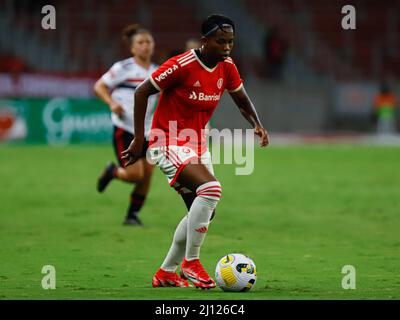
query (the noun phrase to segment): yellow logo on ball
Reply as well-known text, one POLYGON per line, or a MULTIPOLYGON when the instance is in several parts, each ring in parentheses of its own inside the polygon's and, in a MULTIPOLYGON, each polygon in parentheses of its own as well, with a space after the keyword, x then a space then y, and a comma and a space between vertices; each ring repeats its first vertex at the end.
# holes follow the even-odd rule
POLYGON ((223 268, 224 267, 231 265, 234 260, 234 257, 233 256, 228 254, 229 255, 227 255, 223 258, 220 260, 220 264, 223 268))
POLYGON ((229 287, 235 284, 236 282, 236 278, 233 271, 232 266, 228 266, 221 269, 221 276, 227 287, 229 287))

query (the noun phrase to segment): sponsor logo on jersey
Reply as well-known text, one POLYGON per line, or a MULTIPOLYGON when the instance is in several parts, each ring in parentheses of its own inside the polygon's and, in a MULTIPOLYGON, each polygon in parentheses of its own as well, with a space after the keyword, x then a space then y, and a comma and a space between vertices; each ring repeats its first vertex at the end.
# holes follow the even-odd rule
POLYGON ((179 68, 178 67, 175 63, 174 65, 163 72, 158 76, 156 77, 156 81, 158 81, 158 82, 166 78, 167 76, 168 75, 172 73, 179 68))
POLYGON ((193 86, 196 87, 201 87, 201 85, 199 81, 196 81, 193 86))
POLYGON ((195 92, 193 91, 192 91, 189 97, 189 99, 196 100, 197 100, 197 96, 195 92))
POLYGON ((202 92, 198 93, 198 96, 193 90, 189 96, 189 99, 193 100, 204 101, 219 101, 221 96, 222 95, 218 94, 207 95, 202 92))

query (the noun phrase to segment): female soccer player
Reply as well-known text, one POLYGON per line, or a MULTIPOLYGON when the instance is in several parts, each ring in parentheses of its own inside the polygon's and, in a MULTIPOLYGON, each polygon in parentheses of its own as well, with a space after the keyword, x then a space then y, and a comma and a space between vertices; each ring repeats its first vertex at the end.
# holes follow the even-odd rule
POLYGON ((188 278, 196 287, 207 288, 215 288, 215 283, 204 269, 199 260, 199 253, 214 211, 221 196, 221 185, 215 177, 202 131, 212 115, 224 90, 228 91, 242 114, 254 128, 255 133, 261 137, 260 145, 265 148, 268 144, 268 134, 261 124, 254 107, 245 91, 239 74, 235 65, 229 56, 233 46, 235 26, 232 20, 222 15, 211 15, 202 23, 202 47, 171 58, 158 68, 135 92, 135 138, 123 153, 123 158, 127 160, 127 165, 134 163, 140 157, 144 142, 144 121, 148 97, 161 90, 161 96, 154 115, 150 137, 149 151, 151 160, 155 162, 167 177, 171 185, 181 193, 189 212, 180 222, 176 229, 171 247, 163 263, 154 276, 151 284, 155 287, 167 286, 188 287, 188 278), (181 262, 180 276, 175 272, 181 262))
POLYGON ((103 75, 96 83, 94 87, 95 92, 104 102, 108 104, 112 113, 112 121, 114 128, 113 143, 119 166, 113 163, 109 164, 98 179, 97 188, 99 192, 103 192, 113 178, 130 183, 135 183, 135 187, 130 196, 130 202, 124 223, 126 225, 142 225, 142 221, 138 218, 138 214, 144 202, 149 189, 153 166, 146 161, 145 157, 148 144, 147 139, 150 128, 156 102, 157 96, 152 96, 148 101, 145 119, 144 138, 140 158, 134 165, 128 167, 124 167, 124 161, 121 157, 121 152, 128 147, 134 137, 133 116, 134 92, 140 83, 146 79, 151 73, 157 69, 157 66, 150 61, 154 50, 154 41, 152 35, 148 30, 140 28, 138 25, 134 24, 126 27, 123 32, 123 36, 128 43, 133 57, 115 63, 108 72, 103 75))

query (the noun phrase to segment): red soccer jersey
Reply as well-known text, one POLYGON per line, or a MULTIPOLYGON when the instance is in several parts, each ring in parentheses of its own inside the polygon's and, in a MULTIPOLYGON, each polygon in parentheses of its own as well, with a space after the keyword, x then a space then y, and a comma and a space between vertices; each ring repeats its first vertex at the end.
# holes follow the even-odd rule
POLYGON ((158 90, 162 91, 154 114, 150 136, 150 145, 185 145, 190 147, 199 154, 203 153, 206 149, 206 141, 203 131, 207 123, 210 119, 225 89, 232 92, 242 89, 242 82, 239 73, 231 58, 227 58, 211 69, 204 65, 198 57, 194 49, 171 58, 150 75, 150 81, 158 90), (161 138, 155 129, 161 129, 167 141, 161 138))

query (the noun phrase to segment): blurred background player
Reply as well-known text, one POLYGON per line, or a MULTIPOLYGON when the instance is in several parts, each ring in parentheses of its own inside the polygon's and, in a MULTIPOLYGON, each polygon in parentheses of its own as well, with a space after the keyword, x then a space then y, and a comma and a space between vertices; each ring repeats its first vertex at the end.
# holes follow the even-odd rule
MULTIPOLYGON (((154 51, 155 44, 151 33, 147 30, 142 28, 137 24, 133 24, 127 26, 123 31, 123 37, 128 43, 133 57, 115 63, 108 72, 103 75, 94 85, 94 89, 96 93, 104 102, 108 104, 112 113, 111 117, 114 128, 113 143, 115 152, 119 165, 111 163, 106 167, 98 180, 97 189, 99 192, 103 192, 112 179, 117 179, 130 183, 134 183, 135 187, 130 195, 130 202, 124 223, 126 225, 143 225, 138 215, 149 190, 153 168, 145 159, 148 142, 145 141, 140 159, 133 165, 125 168, 123 159, 121 159, 121 152, 127 148, 134 137, 133 119, 134 97, 134 92, 138 85, 148 77, 158 67, 150 61, 154 51)), ((148 100, 147 112, 145 118, 145 136, 147 141, 157 97, 153 96, 148 100)))
POLYGON ((279 81, 281 80, 287 53, 287 45, 285 40, 283 39, 279 29, 274 25, 266 34, 264 40, 265 69, 265 76, 270 79, 279 81))
POLYGON ((196 49, 200 47, 201 45, 200 41, 198 39, 194 38, 189 38, 189 39, 185 41, 185 47, 183 48, 175 49, 169 52, 165 58, 164 61, 169 59, 170 58, 175 56, 192 49, 196 49))
POLYGON ((390 89, 387 83, 382 83, 380 88, 380 92, 375 96, 374 103, 374 110, 377 122, 377 134, 396 134, 396 115, 395 111, 396 103, 396 98, 394 94, 390 89))
POLYGON ((199 260, 200 250, 221 195, 221 185, 214 175, 210 152, 208 150, 203 132, 216 107, 223 92, 227 90, 243 116, 252 126, 261 139, 261 147, 268 146, 268 136, 257 115, 256 111, 245 90, 237 68, 229 55, 233 47, 235 26, 232 20, 222 15, 211 15, 202 23, 202 46, 198 49, 193 49, 170 59, 160 66, 146 81, 141 84, 135 94, 135 128, 136 136, 122 157, 128 160, 127 165, 135 163, 140 157, 144 141, 144 122, 148 97, 162 90, 152 125, 149 150, 152 159, 166 176, 171 187, 175 188, 181 195, 188 209, 188 213, 177 226, 170 249, 164 261, 153 278, 152 287, 172 286, 177 287, 188 287, 188 278, 194 286, 206 289, 214 288, 216 284, 203 267, 199 260), (209 99, 196 99, 203 95, 219 98, 209 99), (181 263, 180 276, 175 272, 181 263), (171 131, 171 125, 174 121, 173 128, 176 132, 171 131), (191 134, 187 133, 190 128, 191 134))
POLYGON ((185 52, 190 50, 192 49, 196 49, 200 48, 201 44, 199 40, 195 38, 191 38, 187 40, 185 44, 185 52))

